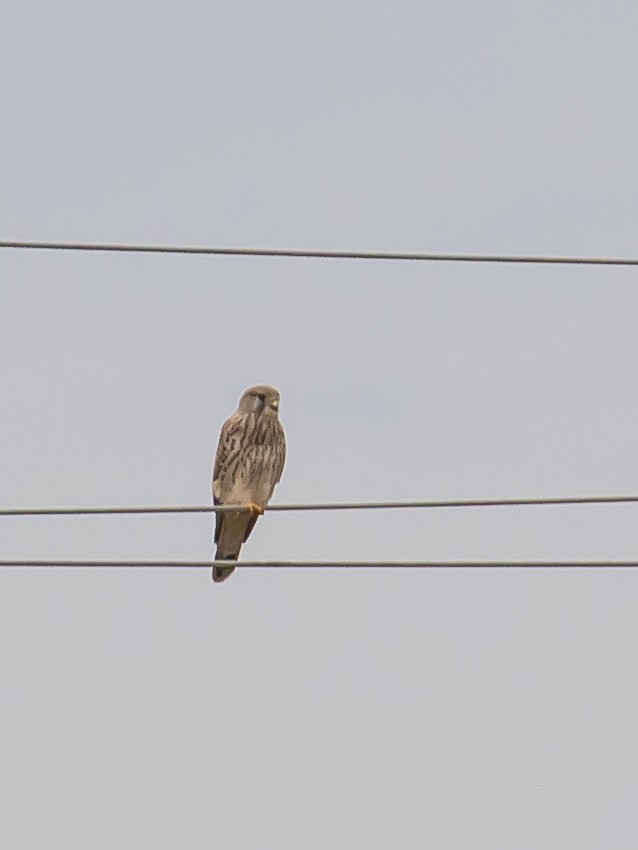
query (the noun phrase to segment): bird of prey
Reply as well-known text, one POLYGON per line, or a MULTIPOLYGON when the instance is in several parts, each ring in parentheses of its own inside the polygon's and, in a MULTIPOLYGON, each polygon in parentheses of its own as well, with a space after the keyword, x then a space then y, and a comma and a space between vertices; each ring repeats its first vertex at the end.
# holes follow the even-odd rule
MULTIPOLYGON (((215 560, 237 560, 242 545, 248 538, 258 518, 262 514, 282 474, 285 461, 286 446, 284 430, 278 416, 280 393, 269 385, 257 385, 246 390, 241 397, 237 410, 222 426, 213 469, 213 504, 247 505, 248 510, 217 513, 214 539, 217 546, 215 560)), ((213 566, 212 581, 221 582, 230 576, 235 567, 213 566)))

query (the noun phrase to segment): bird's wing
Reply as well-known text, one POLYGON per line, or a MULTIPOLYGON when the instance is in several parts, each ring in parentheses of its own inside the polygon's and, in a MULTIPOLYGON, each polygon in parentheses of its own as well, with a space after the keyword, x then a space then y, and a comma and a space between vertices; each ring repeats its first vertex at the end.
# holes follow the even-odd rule
MULTIPOLYGON (((242 414, 234 413, 223 425, 220 434, 213 470, 213 483, 212 487, 214 504, 224 504, 227 495, 232 488, 237 470, 237 463, 241 450, 242 437, 245 424, 245 418, 242 414)), ((222 513, 216 513, 215 542, 218 543, 224 516, 222 513)))
POLYGON ((271 497, 275 486, 281 478, 285 464, 286 452, 286 445, 284 429, 280 421, 277 419, 276 427, 274 451, 275 458, 273 466, 273 480, 272 489, 269 498, 271 497))

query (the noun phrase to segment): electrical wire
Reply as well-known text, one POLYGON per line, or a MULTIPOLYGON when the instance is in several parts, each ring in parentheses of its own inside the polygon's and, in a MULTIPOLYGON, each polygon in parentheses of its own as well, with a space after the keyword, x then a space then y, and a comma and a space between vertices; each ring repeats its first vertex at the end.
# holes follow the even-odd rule
MULTIPOLYGON (((378 510, 452 508, 509 507, 638 503, 638 495, 608 495, 606 496, 583 496, 523 498, 430 500, 383 502, 343 502, 272 504, 264 509, 268 512, 367 510, 378 510)), ((34 508, 0 508, 0 516, 114 515, 163 514, 220 513, 249 510, 248 505, 206 505, 202 506, 153 506, 34 508)))
POLYGON ((10 249, 134 253, 211 255, 257 257, 358 260, 407 261, 478 263, 614 266, 638 266, 638 258, 560 256, 441 253, 385 252, 256 248, 189 246, 138 244, 63 242, 2 240, 0 248, 10 249))
POLYGON ((377 562, 363 561, 248 561, 239 562, 227 560, 219 561, 172 560, 162 561, 70 560, 20 560, 0 560, 0 568, 167 568, 186 569, 209 568, 216 566, 239 568, 282 569, 425 569, 509 569, 514 568, 529 569, 638 568, 638 561, 585 561, 581 560, 565 561, 381 561, 377 562))

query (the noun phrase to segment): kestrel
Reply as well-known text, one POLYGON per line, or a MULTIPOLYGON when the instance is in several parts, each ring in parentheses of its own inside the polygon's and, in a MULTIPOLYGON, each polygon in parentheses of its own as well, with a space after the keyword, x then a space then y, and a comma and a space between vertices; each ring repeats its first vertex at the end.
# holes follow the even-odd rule
MULTIPOLYGON (((217 513, 214 539, 217 546, 215 560, 237 560, 243 543, 247 540, 258 518, 262 514, 282 474, 286 453, 285 434, 278 416, 280 396, 276 389, 266 384, 248 388, 241 397, 237 411, 222 425, 213 471, 213 504, 247 505, 250 510, 217 513)), ((229 577, 235 568, 214 566, 212 574, 213 581, 220 582, 229 577)))

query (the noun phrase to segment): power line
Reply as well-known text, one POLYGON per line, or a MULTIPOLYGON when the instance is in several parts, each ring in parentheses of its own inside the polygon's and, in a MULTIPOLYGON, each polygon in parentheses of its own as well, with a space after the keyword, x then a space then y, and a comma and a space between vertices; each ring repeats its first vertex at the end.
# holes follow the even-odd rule
POLYGON ((358 260, 414 261, 443 262, 569 265, 616 266, 638 266, 638 258, 555 256, 441 253, 382 252, 259 248, 188 246, 137 244, 30 241, 6 241, 0 241, 0 248, 14 249, 132 253, 211 255, 257 257, 358 260))
POLYGON ((521 568, 526 569, 638 568, 638 561, 425 561, 296 561, 196 561, 180 560, 158 561, 54 560, 1 560, 0 568, 168 568, 185 569, 210 568, 215 565, 226 567, 272 569, 297 569, 301 568, 318 569, 501 569, 521 568))
MULTIPOLYGON (((293 503, 269 505, 264 509, 269 512, 314 511, 371 510, 495 507, 512 507, 569 505, 638 503, 638 495, 613 495, 609 496, 582 496, 523 498, 443 500, 378 502, 293 503)), ((247 505, 206 505, 202 506, 150 506, 41 508, 0 508, 0 516, 47 516, 70 515, 116 515, 161 514, 219 513, 249 510, 247 505)))
MULTIPOLYGON (((125 515, 148 514, 213 513, 222 513, 234 511, 243 512, 249 510, 247 505, 209 505, 205 506, 142 506, 120 507, 83 507, 61 508, 10 508, 0 509, 0 516, 47 516, 70 515, 125 515)), ((272 505, 267 510, 278 509, 272 505)))

